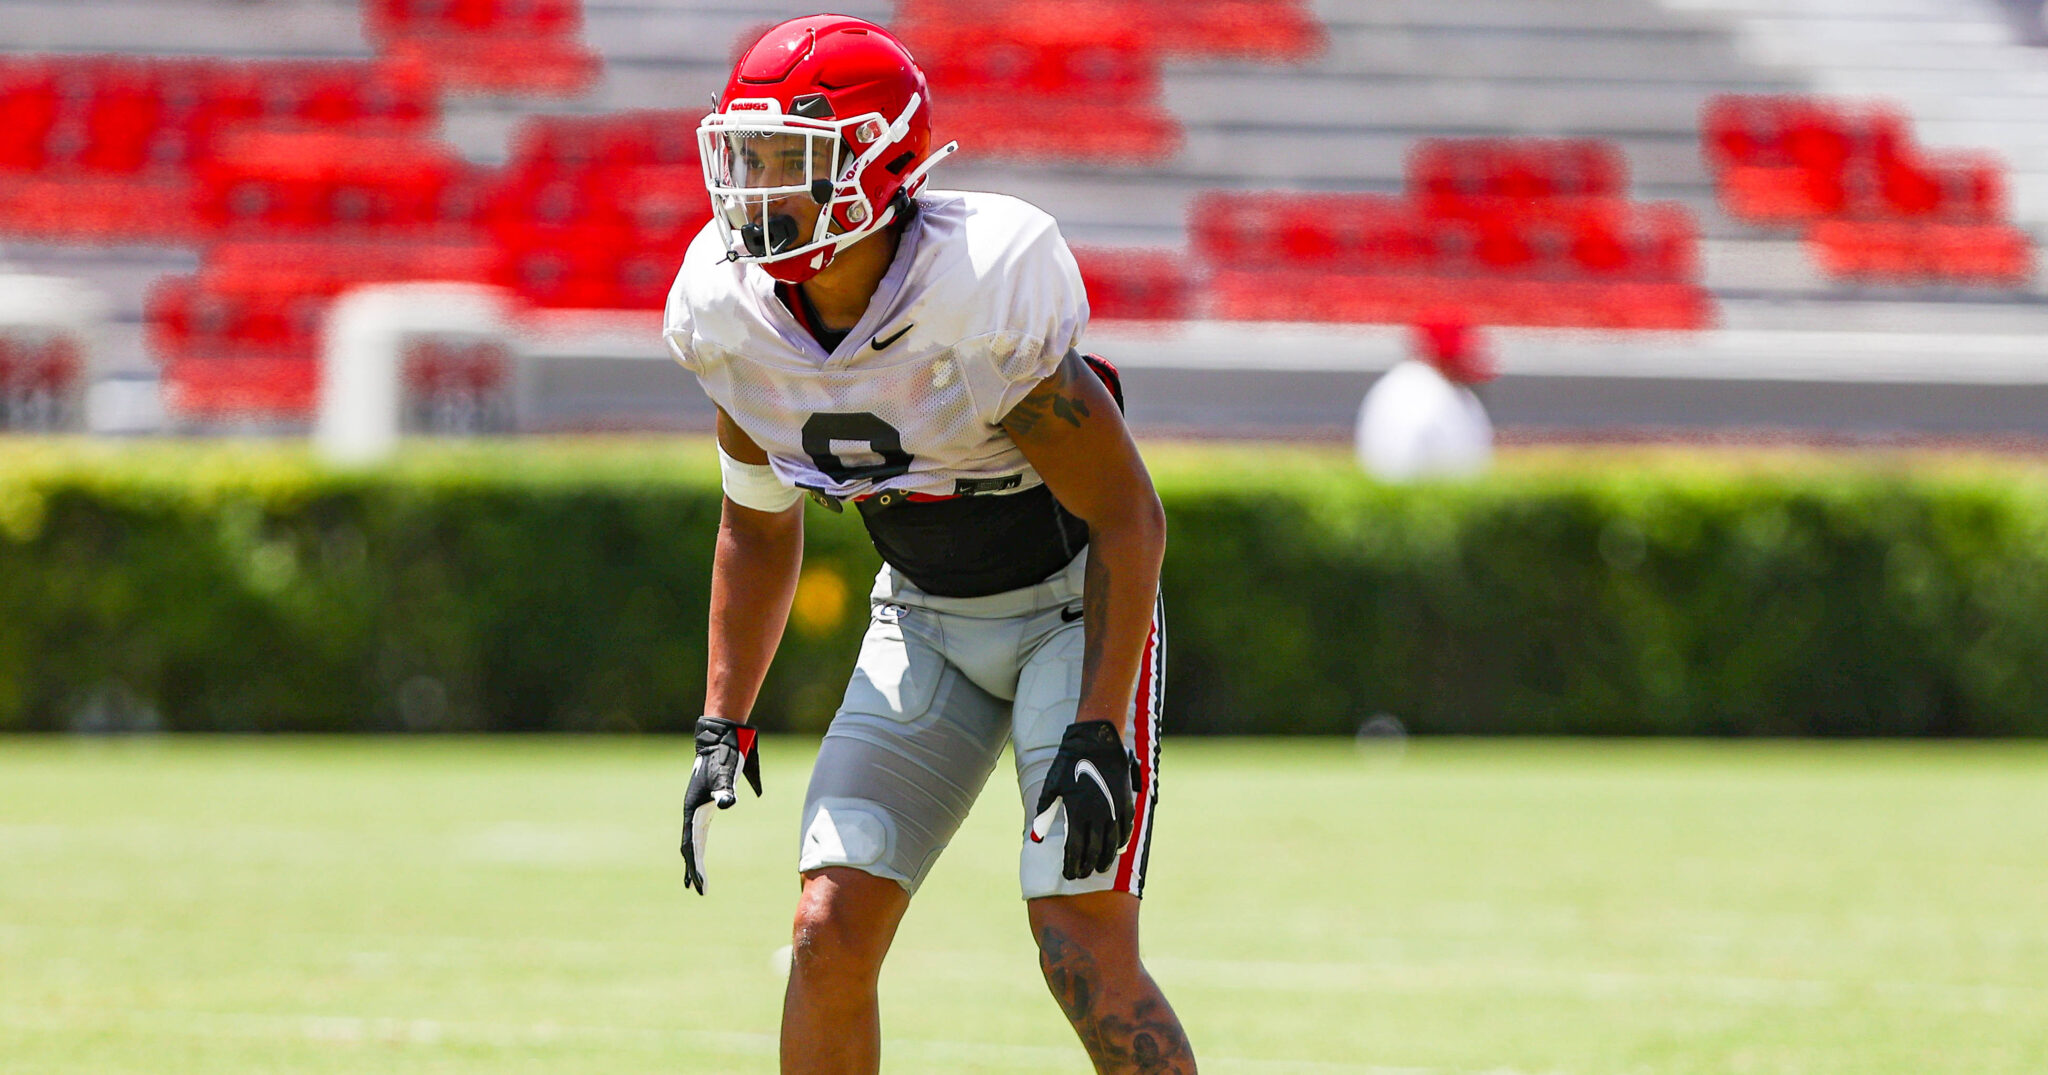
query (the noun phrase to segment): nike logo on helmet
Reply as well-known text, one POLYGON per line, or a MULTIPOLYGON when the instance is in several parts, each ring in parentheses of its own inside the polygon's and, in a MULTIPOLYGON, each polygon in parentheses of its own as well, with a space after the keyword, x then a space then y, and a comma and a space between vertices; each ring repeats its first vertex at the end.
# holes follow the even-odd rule
POLYGON ((913 328, 916 323, 910 323, 894 334, 884 339, 878 335, 871 340, 872 347, 877 351, 885 349, 899 340, 913 328))

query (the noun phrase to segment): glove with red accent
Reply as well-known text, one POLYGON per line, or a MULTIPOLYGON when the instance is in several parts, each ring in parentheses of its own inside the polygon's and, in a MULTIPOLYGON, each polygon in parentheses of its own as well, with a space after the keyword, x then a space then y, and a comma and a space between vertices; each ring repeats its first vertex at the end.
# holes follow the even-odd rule
POLYGON ((701 716, 695 726, 696 756, 685 798, 685 824, 681 846, 686 872, 686 886, 694 888, 700 895, 704 893, 703 859, 714 804, 721 811, 736 803, 735 774, 743 774, 758 798, 762 790, 756 745, 757 729, 741 723, 717 717, 701 716))
POLYGON ((1133 833, 1138 762, 1125 746, 1119 730, 1104 720, 1077 721, 1066 729, 1043 788, 1031 830, 1031 840, 1041 843, 1051 830, 1057 810, 1064 804, 1067 824, 1063 877, 1074 881, 1111 868, 1133 833))

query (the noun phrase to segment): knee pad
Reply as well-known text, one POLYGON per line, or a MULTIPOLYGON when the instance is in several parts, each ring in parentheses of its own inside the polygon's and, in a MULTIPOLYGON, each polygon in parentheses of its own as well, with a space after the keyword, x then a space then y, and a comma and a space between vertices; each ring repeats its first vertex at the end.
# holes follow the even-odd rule
POLYGON ((832 866, 848 866, 900 881, 906 880, 900 872, 887 869, 896 841, 894 820, 876 805, 865 800, 835 797, 819 799, 811 804, 805 819, 799 866, 801 872, 832 866))

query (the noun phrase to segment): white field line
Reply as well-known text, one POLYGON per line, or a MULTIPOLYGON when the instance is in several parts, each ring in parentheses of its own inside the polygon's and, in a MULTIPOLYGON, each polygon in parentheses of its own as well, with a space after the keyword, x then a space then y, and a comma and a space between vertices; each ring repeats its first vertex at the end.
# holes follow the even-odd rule
MULTIPOLYGON (((327 1014, 302 1015, 93 1008, 89 1010, 0 1005, 0 1029, 19 1031, 77 1032, 82 1025, 141 1024, 151 1033, 171 1032, 198 1038, 299 1039, 323 1044, 433 1047, 446 1044, 514 1049, 560 1045, 591 1044, 642 1049, 671 1056, 693 1047, 730 1055, 769 1057, 777 1052, 777 1035, 765 1033, 720 1032, 582 1024, 455 1021, 327 1014)), ((1023 1071, 1065 1070, 1083 1058, 1078 1046, 1054 1047, 885 1037, 884 1052, 890 1060, 911 1065, 971 1064, 1023 1071)), ((1524 1069, 1505 1067, 1466 1069, 1392 1066, 1362 1063, 1203 1056, 1205 1068, 1263 1075, 1539 1075, 1524 1069)), ((1565 1075, 1551 1070, 1541 1075, 1565 1075)))

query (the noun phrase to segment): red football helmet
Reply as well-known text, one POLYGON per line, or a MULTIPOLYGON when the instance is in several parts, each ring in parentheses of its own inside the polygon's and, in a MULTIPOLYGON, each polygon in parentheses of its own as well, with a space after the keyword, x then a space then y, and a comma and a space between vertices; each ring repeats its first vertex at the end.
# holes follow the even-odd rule
POLYGON ((844 15, 816 15, 788 21, 771 28, 742 54, 715 108, 699 125, 701 155, 716 224, 732 260, 758 263, 774 278, 798 284, 830 264, 837 251, 889 224, 921 186, 928 169, 957 148, 956 142, 930 152, 930 108, 926 78, 899 40, 880 26, 844 15))

